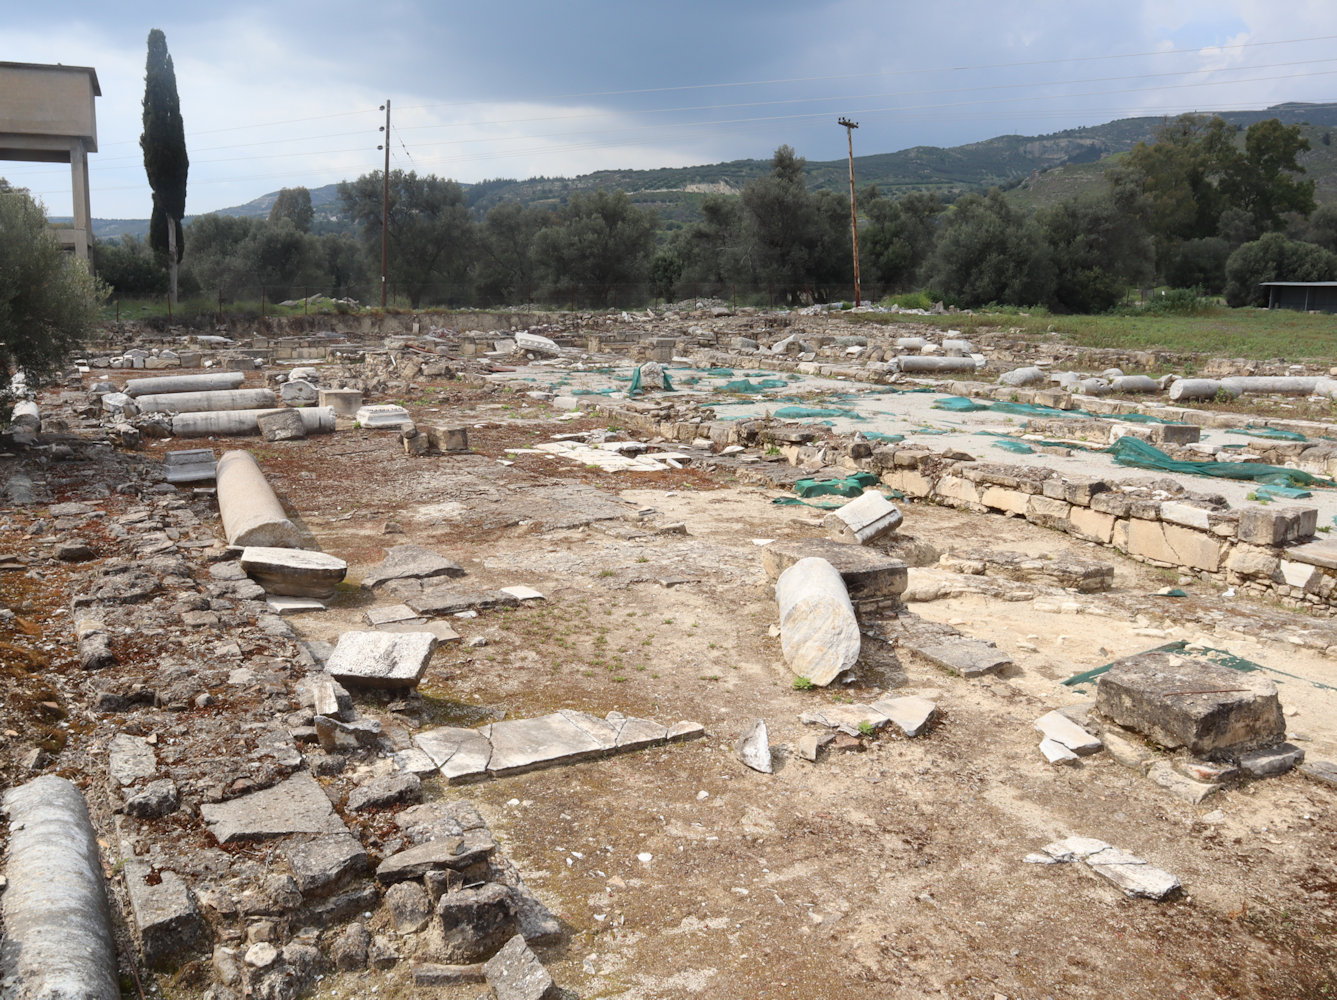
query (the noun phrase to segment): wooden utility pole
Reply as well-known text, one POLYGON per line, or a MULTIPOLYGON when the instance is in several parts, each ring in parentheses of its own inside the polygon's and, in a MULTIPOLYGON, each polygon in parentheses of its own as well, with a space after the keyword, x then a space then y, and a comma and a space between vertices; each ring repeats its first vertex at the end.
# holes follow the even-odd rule
POLYGON ((390 135, 391 102, 388 98, 382 108, 386 115, 385 124, 381 129, 385 134, 383 148, 385 152, 383 178, 382 227, 381 242, 381 308, 385 309, 387 302, 388 270, 388 227, 389 193, 390 135))
POLYGON ((857 213, 852 144, 852 130, 857 129, 858 124, 843 117, 838 120, 838 124, 846 128, 849 150, 849 173, 854 280, 854 303, 856 307, 861 306, 861 297, 857 221, 857 213))

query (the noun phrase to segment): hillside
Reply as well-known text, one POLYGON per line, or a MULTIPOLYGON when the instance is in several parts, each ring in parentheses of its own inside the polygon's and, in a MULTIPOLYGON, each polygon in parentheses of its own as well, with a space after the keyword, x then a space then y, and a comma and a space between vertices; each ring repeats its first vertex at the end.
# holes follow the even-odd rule
MULTIPOLYGON (((1030 207, 1053 203, 1097 182, 1112 159, 1142 141, 1151 141, 1165 117, 1139 117, 1036 136, 1007 135, 950 148, 920 146, 894 152, 855 156, 856 182, 861 189, 874 184, 885 194, 927 189, 948 195, 993 186, 1009 187, 1017 203, 1030 207)), ((710 193, 733 194, 770 169, 768 159, 748 159, 696 166, 645 170, 604 170, 572 178, 498 179, 463 185, 471 206, 480 219, 498 202, 513 201, 541 207, 557 207, 571 192, 608 188, 625 190, 635 204, 657 210, 664 228, 675 228, 699 218, 701 201, 710 193)), ((1289 103, 1262 110, 1220 113, 1227 122, 1242 127, 1270 118, 1304 126, 1313 150, 1302 161, 1316 184, 1319 202, 1337 201, 1337 148, 1330 143, 1337 128, 1337 103, 1313 104, 1289 103)), ((806 171, 810 188, 846 190, 849 163, 843 159, 807 163, 806 171)), ((337 224, 341 219, 336 184, 310 189, 317 218, 337 224)), ((125 233, 145 234, 148 220, 94 220, 95 234, 104 240, 125 233)), ((278 193, 273 191, 242 205, 220 210, 220 214, 250 217, 266 217, 278 193)))

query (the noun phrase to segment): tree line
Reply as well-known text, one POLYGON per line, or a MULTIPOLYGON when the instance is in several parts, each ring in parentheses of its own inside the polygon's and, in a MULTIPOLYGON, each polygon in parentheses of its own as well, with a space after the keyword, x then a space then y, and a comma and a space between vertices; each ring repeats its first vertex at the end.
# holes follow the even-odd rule
MULTIPOLYGON (((998 189, 951 198, 918 191, 889 199, 870 186, 857 196, 863 284, 884 294, 922 290, 963 308, 1005 303, 1079 313, 1103 312, 1122 303, 1131 288, 1162 284, 1225 295, 1230 305, 1262 304, 1260 280, 1337 280, 1337 207, 1315 208, 1314 187, 1297 160, 1310 146, 1298 127, 1262 120, 1243 132, 1218 118, 1181 116, 1117 161, 1098 188, 1028 214, 998 189)), ((669 300, 691 294, 726 295, 740 288, 782 304, 829 300, 850 289, 852 249, 848 199, 840 192, 807 189, 803 158, 781 145, 767 175, 749 182, 739 195, 707 195, 698 222, 663 231, 653 210, 637 207, 623 191, 574 192, 553 209, 503 202, 477 218, 461 184, 434 176, 391 171, 388 222, 390 282, 410 306, 571 302, 589 306, 633 304, 634 294, 669 300)), ((283 189, 266 219, 204 215, 183 229, 182 293, 253 299, 261 286, 272 299, 301 297, 307 291, 379 301, 383 177, 378 171, 338 186, 344 225, 316 219, 306 188, 283 189)), ((97 271, 123 295, 165 291, 160 256, 138 240, 96 246, 97 271)))

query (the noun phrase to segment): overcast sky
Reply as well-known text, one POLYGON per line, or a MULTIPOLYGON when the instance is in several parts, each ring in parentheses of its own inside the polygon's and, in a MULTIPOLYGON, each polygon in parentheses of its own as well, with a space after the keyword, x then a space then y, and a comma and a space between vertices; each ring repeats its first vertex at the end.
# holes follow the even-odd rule
MULTIPOLYGON (((858 121, 855 154, 889 152, 917 145, 954 145, 1008 133, 1039 134, 1136 115, 1261 108, 1280 102, 1337 100, 1337 5, 1330 0, 1293 0, 1282 17, 1264 0, 765 0, 675 0, 600 0, 459 2, 270 0, 265 5, 7 1, 0 60, 93 66, 103 91, 97 105, 99 152, 91 158, 93 215, 103 218, 147 218, 151 205, 138 145, 147 33, 162 28, 176 69, 190 161, 187 209, 192 215, 237 205, 284 186, 314 187, 380 169, 380 104, 392 100, 392 167, 472 181, 493 177, 568 176, 600 169, 678 166, 768 156, 785 142, 812 161, 845 156, 842 114, 858 121)), ((53 215, 70 214, 68 167, 0 162, 0 174, 38 194, 53 215)))

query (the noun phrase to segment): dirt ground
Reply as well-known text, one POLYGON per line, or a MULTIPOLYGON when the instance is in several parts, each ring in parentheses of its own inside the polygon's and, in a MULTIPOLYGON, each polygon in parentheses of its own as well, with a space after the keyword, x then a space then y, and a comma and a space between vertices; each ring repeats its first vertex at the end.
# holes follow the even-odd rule
MULTIPOLYGON (((1337 696, 1313 682, 1331 682, 1335 662, 1287 641, 1287 628, 1331 626, 1186 583, 1187 599, 1152 596, 1176 578, 1020 521, 907 502, 903 530, 939 551, 984 547, 1074 555, 1115 563, 1114 592, 1081 596, 996 580, 982 590, 910 605, 909 611, 998 643, 1017 663, 1003 676, 971 681, 922 664, 871 636, 852 683, 795 691, 774 633, 777 613, 754 540, 822 535, 819 510, 771 504, 778 492, 740 483, 729 469, 612 474, 533 454, 504 465, 505 449, 604 424, 569 420, 499 389, 443 380, 431 400, 434 410, 468 423, 472 455, 405 457, 394 434, 356 430, 275 445, 247 442, 277 492, 323 550, 349 560, 351 573, 328 611, 288 619, 302 639, 332 642, 375 601, 357 582, 390 546, 413 541, 461 562, 474 586, 535 586, 545 600, 449 622, 463 637, 438 649, 418 696, 399 703, 362 697, 360 711, 410 729, 523 718, 564 708, 704 723, 702 740, 467 786, 429 785, 429 796, 472 800, 526 880, 563 923, 566 935, 538 953, 567 996, 629 1000, 687 997, 866 998, 1314 998, 1337 994, 1336 791, 1295 774, 1244 785, 1190 806, 1102 753, 1062 768, 1045 763, 1032 722, 1048 710, 1083 699, 1059 681, 1120 656, 1182 637, 1231 651, 1292 676, 1278 679, 1293 738, 1316 760, 1337 757, 1337 696), (927 734, 911 741, 885 731, 811 764, 797 755, 801 713, 821 702, 874 701, 883 691, 934 697, 940 716, 927 734), (1023 864, 1025 855, 1063 836, 1098 837, 1180 877, 1184 893, 1166 904, 1129 899, 1081 866, 1023 864), (734 743, 758 717, 768 721, 777 772, 759 775, 741 764, 734 743)), ((93 716, 74 656, 67 609, 73 569, 55 563, 34 579, 15 571, 0 575, 5 602, 18 616, 3 622, 0 768, 7 784, 26 779, 23 756, 41 745, 73 776, 93 716)), ((478 996, 480 987, 415 988, 404 962, 396 969, 326 977, 315 991, 321 997, 478 996)), ((34 552, 40 508, 4 514, 6 552, 34 552)), ((209 498, 188 501, 205 526, 217 523, 209 498)), ((154 988, 169 996, 194 995, 192 986, 161 979, 154 988)), ((77 469, 57 500, 87 495, 77 469)), ((151 443, 149 465, 179 442, 151 443)), ((114 492, 102 501, 113 513, 129 502, 114 492)), ((943 570, 915 567, 911 584, 943 570)))

